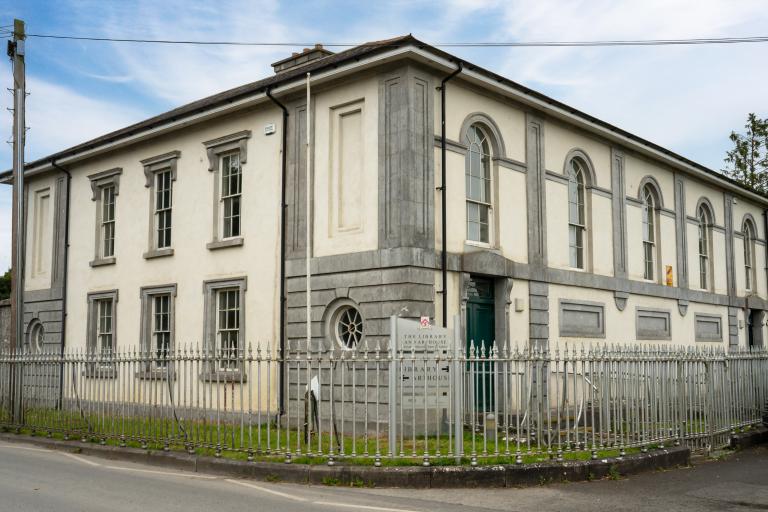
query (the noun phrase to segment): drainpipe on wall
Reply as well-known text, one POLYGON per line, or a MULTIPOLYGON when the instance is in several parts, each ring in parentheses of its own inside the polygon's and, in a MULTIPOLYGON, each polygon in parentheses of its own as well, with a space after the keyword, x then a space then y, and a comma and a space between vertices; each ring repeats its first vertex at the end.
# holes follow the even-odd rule
POLYGON ((281 155, 281 198, 280 221, 281 225, 280 236, 280 282, 279 286, 280 304, 279 348, 280 352, 279 410, 281 416, 285 410, 285 377, 284 373, 285 367, 285 310, 286 306, 285 287, 285 275, 286 219, 286 188, 287 134, 287 125, 289 113, 285 105, 280 102, 272 96, 270 89, 266 89, 266 96, 282 110, 282 132, 281 155))
POLYGON ((447 304, 448 300, 447 293, 447 210, 446 179, 447 175, 446 168, 446 98, 445 91, 447 82, 452 79, 462 71, 463 67, 462 62, 459 60, 457 69, 442 80, 439 89, 441 93, 441 186, 437 188, 441 193, 442 244, 441 258, 442 280, 442 326, 447 328, 447 304))
POLYGON ((51 162, 52 167, 64 173, 67 177, 65 208, 64 256, 63 264, 62 301, 62 319, 60 356, 62 356, 62 361, 60 370, 59 387, 59 405, 63 403, 64 368, 63 359, 65 350, 67 312, 68 274, 69 237, 70 213, 71 181, 72 177, 70 172, 56 163, 54 159, 51 162))

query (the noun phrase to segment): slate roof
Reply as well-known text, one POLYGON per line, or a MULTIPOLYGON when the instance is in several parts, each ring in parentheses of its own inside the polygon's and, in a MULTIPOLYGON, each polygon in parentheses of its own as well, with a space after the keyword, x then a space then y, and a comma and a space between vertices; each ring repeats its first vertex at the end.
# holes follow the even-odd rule
MULTIPOLYGON (((308 72, 316 72, 335 67, 350 61, 407 44, 415 40, 411 35, 371 42, 318 59, 263 79, 240 86, 192 102, 123 128, 114 131, 39 159, 26 163, 25 168, 32 168, 44 163, 61 159, 106 143, 112 142, 184 117, 236 101, 244 97, 265 91, 270 88, 303 76, 308 72)), ((0 179, 4 178, 10 173, 7 171, 0 174, 0 179)))
MULTIPOLYGON (((755 191, 743 184, 674 152, 540 93, 497 74, 465 61, 446 52, 423 42, 409 34, 389 39, 369 42, 307 63, 260 80, 227 90, 187 104, 137 123, 101 136, 26 164, 25 168, 31 168, 77 154, 106 143, 110 143, 146 130, 235 101, 297 79, 309 72, 318 72, 336 67, 349 62, 396 48, 411 45, 421 48, 450 61, 463 63, 464 68, 484 75, 491 79, 521 92, 526 95, 558 108, 642 145, 671 157, 685 164, 768 200, 768 196, 755 191)), ((0 181, 7 180, 11 175, 11 171, 0 172, 0 181)))

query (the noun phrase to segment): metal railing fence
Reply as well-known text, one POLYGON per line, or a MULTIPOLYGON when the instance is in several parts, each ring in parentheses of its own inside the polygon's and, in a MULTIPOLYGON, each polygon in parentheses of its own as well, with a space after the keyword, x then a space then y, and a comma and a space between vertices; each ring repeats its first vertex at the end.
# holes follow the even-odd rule
POLYGON ((712 349, 612 345, 569 347, 540 350, 481 342, 461 354, 400 352, 365 349, 279 355, 272 348, 254 347, 225 353, 186 346, 166 353, 142 352, 39 354, 0 354, 0 428, 153 449, 170 449, 263 460, 334 463, 341 460, 365 463, 490 463, 534 460, 602 457, 608 450, 618 455, 674 444, 706 449, 727 445, 732 434, 760 422, 768 397, 768 351, 729 352, 712 349), (285 398, 278 397, 280 378, 284 378, 285 398))

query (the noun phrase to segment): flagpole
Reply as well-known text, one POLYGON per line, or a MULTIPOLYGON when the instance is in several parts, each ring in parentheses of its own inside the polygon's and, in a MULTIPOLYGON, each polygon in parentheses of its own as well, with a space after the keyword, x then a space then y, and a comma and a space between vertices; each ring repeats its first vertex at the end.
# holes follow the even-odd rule
POLYGON ((311 90, 310 86, 311 78, 309 71, 306 76, 306 166, 305 187, 306 203, 305 207, 306 215, 306 319, 306 331, 307 351, 311 349, 311 272, 310 264, 311 252, 311 231, 312 227, 311 198, 311 132, 311 90))

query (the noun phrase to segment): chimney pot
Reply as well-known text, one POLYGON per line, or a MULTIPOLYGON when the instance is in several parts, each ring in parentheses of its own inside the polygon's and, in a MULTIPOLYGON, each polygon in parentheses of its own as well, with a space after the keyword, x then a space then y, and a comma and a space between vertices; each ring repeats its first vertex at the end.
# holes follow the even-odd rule
POLYGON ((324 48, 322 44, 318 43, 311 48, 305 48, 300 52, 292 52, 292 54, 289 58, 282 59, 272 64, 275 73, 279 73, 307 63, 319 59, 326 57, 334 53, 324 48))

